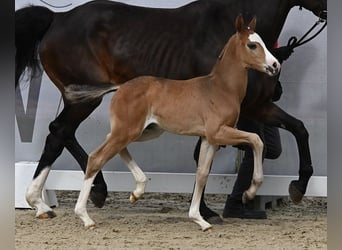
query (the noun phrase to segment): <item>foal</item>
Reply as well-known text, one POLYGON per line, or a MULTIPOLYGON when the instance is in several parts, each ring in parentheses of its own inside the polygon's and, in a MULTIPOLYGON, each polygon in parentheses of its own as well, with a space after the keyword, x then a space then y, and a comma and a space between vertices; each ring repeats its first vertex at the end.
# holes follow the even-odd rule
MULTIPOLYGON (((201 136, 202 140, 196 178, 196 184, 189 212, 189 217, 200 226, 204 232, 212 226, 202 218, 199 211, 200 200, 202 192, 207 180, 211 163, 215 153, 219 145, 232 145, 246 143, 252 146, 254 154, 254 171, 253 178, 250 188, 244 193, 244 199, 252 199, 263 180, 262 163, 262 154, 263 144, 257 134, 240 131, 234 128, 239 117, 240 105, 245 95, 247 84, 247 69, 250 68, 258 70, 272 76, 279 72, 280 64, 269 52, 260 38, 254 31, 256 22, 256 17, 252 20, 248 27, 244 27, 244 19, 240 15, 235 22, 237 33, 231 37, 221 53, 219 59, 209 75, 188 80, 171 80, 149 76, 136 78, 123 85, 99 90, 97 94, 102 95, 109 91, 118 90, 111 101, 110 114, 111 130, 104 143, 89 155, 88 164, 84 182, 74 211, 82 220, 86 228, 94 227, 96 223, 87 215, 86 204, 94 178, 104 164, 118 153, 124 160, 132 172, 137 182, 137 188, 132 193, 130 199, 134 203, 144 192, 146 177, 128 153, 126 146, 133 141, 146 139, 144 131, 149 126, 149 132, 155 130, 158 135, 164 130, 178 134, 201 136)), ((72 89, 67 90, 72 94, 72 89)))

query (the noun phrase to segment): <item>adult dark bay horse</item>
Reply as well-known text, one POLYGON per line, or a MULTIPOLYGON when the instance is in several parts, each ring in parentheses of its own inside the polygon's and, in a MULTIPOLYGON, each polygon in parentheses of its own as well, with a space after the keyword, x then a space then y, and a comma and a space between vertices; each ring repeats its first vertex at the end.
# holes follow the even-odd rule
MULTIPOLYGON (((55 217, 55 212, 41 200, 41 191, 53 163, 60 155, 64 147, 71 153, 85 172, 88 156, 75 138, 75 132, 80 124, 101 102, 102 98, 98 97, 86 102, 78 102, 65 96, 65 88, 71 85, 80 92, 101 85, 116 85, 141 75, 150 75, 173 79, 187 79, 209 73, 228 37, 235 32, 234 23, 235 17, 242 12, 258 16, 258 26, 256 32, 260 34, 268 48, 272 48, 280 33, 290 9, 295 6, 300 6, 311 11, 316 15, 326 19, 326 0, 200 0, 176 9, 164 9, 139 7, 108 1, 98 1, 90 2, 63 13, 55 13, 46 8, 33 6, 17 10, 15 16, 16 73, 15 80, 17 86, 22 73, 27 66, 35 72, 39 69, 38 55, 44 70, 63 95, 64 108, 56 119, 49 125, 50 133, 46 139, 45 146, 32 182, 27 191, 26 198, 29 204, 37 209, 36 216, 40 218, 55 217)), ((284 128, 295 135, 299 152, 299 180, 291 181, 290 196, 295 201, 300 201, 306 190, 307 184, 313 172, 308 141, 308 133, 302 122, 291 116, 271 102, 276 79, 250 72, 248 86, 260 86, 257 88, 248 88, 246 97, 242 105, 241 114, 270 125, 284 128)), ((107 193, 107 188, 101 171, 94 180, 90 198, 97 207, 103 206, 107 193)))

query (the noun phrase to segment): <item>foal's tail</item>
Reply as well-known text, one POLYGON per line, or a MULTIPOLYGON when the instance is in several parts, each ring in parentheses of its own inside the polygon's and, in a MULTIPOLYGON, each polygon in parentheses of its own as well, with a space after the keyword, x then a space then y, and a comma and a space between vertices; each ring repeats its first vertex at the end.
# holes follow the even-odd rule
POLYGON ((75 85, 71 84, 71 85, 66 86, 64 90, 64 96, 68 101, 70 103, 79 103, 93 101, 91 100, 102 98, 105 94, 116 91, 119 89, 120 85, 116 85, 106 84, 92 86, 88 85, 75 85))
POLYGON ((54 16, 54 12, 53 12, 47 8, 39 6, 30 6, 17 10, 15 13, 15 44, 16 48, 15 61, 15 87, 19 86, 18 85, 19 79, 21 75, 27 66, 31 71, 31 77, 42 70, 38 58, 38 47, 39 43, 42 39, 47 30, 50 26, 53 20, 54 16))

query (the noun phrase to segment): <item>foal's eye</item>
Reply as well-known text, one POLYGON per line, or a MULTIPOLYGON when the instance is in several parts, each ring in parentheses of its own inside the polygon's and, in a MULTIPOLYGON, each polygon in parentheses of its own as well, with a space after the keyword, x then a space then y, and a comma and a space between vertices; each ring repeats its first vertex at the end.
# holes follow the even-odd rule
POLYGON ((257 45, 254 43, 248 43, 247 45, 249 49, 253 50, 256 49, 257 45))

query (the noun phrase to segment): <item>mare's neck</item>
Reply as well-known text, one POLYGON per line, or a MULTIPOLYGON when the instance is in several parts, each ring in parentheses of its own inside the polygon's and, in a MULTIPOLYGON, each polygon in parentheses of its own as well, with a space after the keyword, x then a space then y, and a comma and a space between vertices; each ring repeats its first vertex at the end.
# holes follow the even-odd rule
POLYGON ((257 18, 257 24, 256 31, 263 39, 266 45, 269 49, 273 48, 274 43, 276 42, 285 23, 288 14, 292 7, 298 5, 298 0, 263 0, 262 2, 259 0, 216 0, 216 2, 220 2, 222 5, 221 15, 225 16, 225 18, 221 18, 223 27, 232 25, 226 22, 226 21, 236 16, 241 13, 248 15, 255 15, 257 18))

